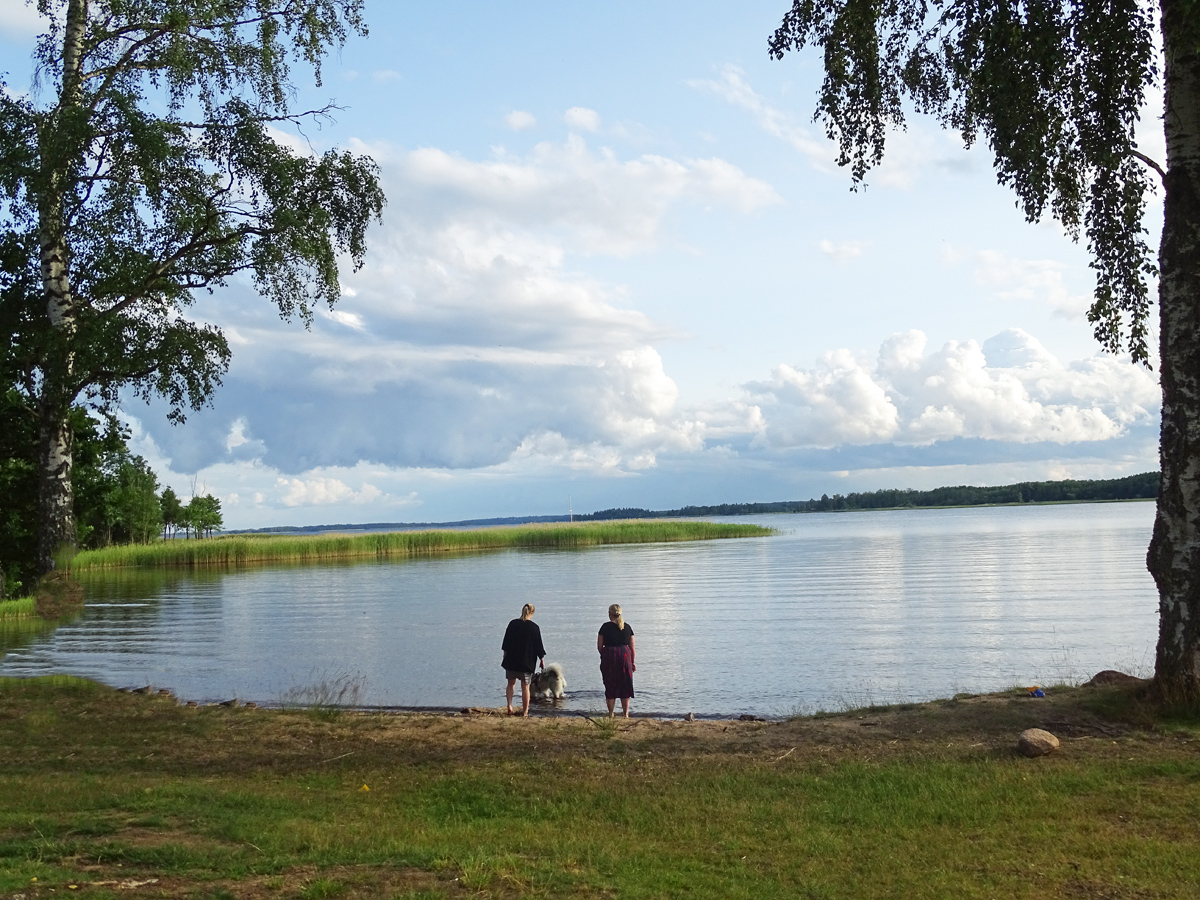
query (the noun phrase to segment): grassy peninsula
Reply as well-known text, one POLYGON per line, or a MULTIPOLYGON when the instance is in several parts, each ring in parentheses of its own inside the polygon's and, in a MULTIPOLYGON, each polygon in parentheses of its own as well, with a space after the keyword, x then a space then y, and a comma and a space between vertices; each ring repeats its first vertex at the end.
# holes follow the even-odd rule
POLYGON ((656 521, 623 521, 455 530, 438 530, 340 535, 233 535, 201 540, 171 540, 139 545, 125 545, 81 552, 70 562, 72 571, 114 568, 191 567, 224 567, 260 564, 399 558, 454 552, 514 549, 571 549, 599 545, 703 540, 763 536, 773 533, 772 529, 747 524, 660 520, 656 521))
POLYGON ((485 711, 453 717, 180 706, 171 697, 122 693, 88 682, 59 678, 0 682, 0 896, 42 900, 73 894, 91 898, 364 898, 825 898, 831 900, 886 898, 1083 898, 1119 900, 1200 896, 1200 721, 1170 718, 1140 705, 1133 688, 1053 688, 1043 701, 1015 692, 770 722, 508 718, 485 711), (1027 760, 1013 752, 1017 733, 1033 725, 1050 729, 1063 743, 1053 756, 1027 760))

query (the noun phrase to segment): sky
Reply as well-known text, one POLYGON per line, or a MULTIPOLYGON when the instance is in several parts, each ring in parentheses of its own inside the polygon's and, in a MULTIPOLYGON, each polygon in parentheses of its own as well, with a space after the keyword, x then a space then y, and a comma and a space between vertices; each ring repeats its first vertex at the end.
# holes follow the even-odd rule
MULTIPOLYGON (((1160 394, 1154 372, 1100 351, 1085 317, 1093 285, 1087 254, 1053 220, 1027 224, 1010 191, 996 184, 990 155, 918 116, 889 140, 886 159, 857 193, 813 113, 822 71, 817 53, 770 60, 766 41, 788 8, 787 0, 619 2, 366 2, 369 37, 354 37, 326 63, 320 88, 298 66, 296 108, 338 104, 336 121, 277 134, 301 153, 343 148, 375 158, 387 200, 382 224, 372 227, 362 270, 342 269, 343 297, 311 323, 288 322, 244 280, 198 298, 191 314, 226 331, 234 362, 209 407, 172 426, 162 403, 123 402, 132 445, 181 496, 210 492, 221 499, 226 528, 459 519, 796 499, 866 490, 1121 476, 1156 469, 1160 394)), ((0 67, 11 90, 29 89, 39 18, 23 0, 0 0, 0 67)), ((1151 157, 1163 158, 1159 94, 1145 114, 1138 146, 1151 157)), ((1162 199, 1153 198, 1146 223, 1156 243, 1162 199)))

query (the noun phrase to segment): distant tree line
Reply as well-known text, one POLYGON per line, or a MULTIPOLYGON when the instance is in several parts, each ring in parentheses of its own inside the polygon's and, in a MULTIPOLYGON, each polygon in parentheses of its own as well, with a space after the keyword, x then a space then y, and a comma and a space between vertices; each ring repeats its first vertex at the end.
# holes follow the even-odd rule
POLYGON ((774 513, 803 513, 850 510, 941 507, 1005 504, 1153 499, 1157 498, 1160 476, 1156 471, 1117 479, 1028 482, 992 487, 958 486, 922 491, 907 489, 886 489, 869 492, 830 495, 825 494, 819 499, 757 503, 737 503, 708 506, 687 506, 672 510, 650 510, 638 508, 615 508, 574 516, 578 520, 598 520, 636 518, 710 516, 727 516, 774 513))
MULTIPOLYGON (((97 548, 116 544, 147 543, 183 532, 184 537, 210 536, 223 525, 219 499, 207 494, 182 502, 169 486, 159 492, 158 478, 144 458, 128 450, 129 433, 113 415, 96 418, 81 406, 74 406, 69 417, 74 451, 74 507, 80 548, 97 548)), ((21 400, 10 393, 0 396, 0 599, 32 591, 37 572, 38 435, 36 419, 26 414, 21 400)))

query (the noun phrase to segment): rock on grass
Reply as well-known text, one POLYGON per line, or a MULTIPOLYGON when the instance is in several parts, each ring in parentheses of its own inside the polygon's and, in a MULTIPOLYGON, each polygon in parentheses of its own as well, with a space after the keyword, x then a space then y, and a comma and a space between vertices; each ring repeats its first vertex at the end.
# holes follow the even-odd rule
POLYGON ((1024 731, 1019 735, 1017 749, 1023 756, 1032 757, 1047 755, 1058 750, 1060 743, 1057 737, 1051 733, 1042 729, 1032 728, 1024 731))

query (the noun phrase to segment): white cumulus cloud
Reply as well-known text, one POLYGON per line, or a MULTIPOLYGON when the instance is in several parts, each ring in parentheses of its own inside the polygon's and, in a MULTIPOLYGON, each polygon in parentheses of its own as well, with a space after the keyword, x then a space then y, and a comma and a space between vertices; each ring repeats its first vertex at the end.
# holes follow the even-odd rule
POLYGON ((348 502, 361 505, 379 500, 382 496, 382 491, 368 483, 363 483, 357 492, 339 479, 319 476, 313 476, 308 478, 279 478, 276 483, 282 494, 281 502, 287 507, 321 505, 331 505, 348 502))
POLYGON ((845 349, 826 353, 816 368, 807 371, 783 364, 774 369, 772 382, 748 384, 750 395, 771 407, 766 411, 767 423, 764 435, 768 445, 777 448, 883 442, 892 438, 898 432, 898 411, 883 387, 876 382, 869 371, 845 349))
POLYGON ((486 161, 472 161, 431 147, 405 154, 384 171, 392 206, 417 204, 410 216, 419 217, 423 226, 449 220, 459 230, 478 233, 485 223, 504 222, 499 238, 505 248, 531 241, 530 228, 544 236, 533 241, 544 247, 546 229, 562 229, 554 242, 562 250, 623 255, 653 249, 665 211, 674 204, 687 201, 708 203, 747 212, 783 202, 773 188, 722 159, 680 160, 650 154, 623 161, 609 150, 594 151, 576 134, 563 143, 540 142, 527 157, 502 156, 486 161))
POLYGON ((537 121, 533 114, 529 112, 521 110, 512 110, 503 118, 507 127, 514 131, 521 131, 531 129, 536 127, 537 121))
POLYGON ((766 424, 761 433, 767 445, 775 448, 818 447, 885 442, 924 444, 961 437, 1018 443, 1041 442, 1066 443, 1107 440, 1124 435, 1130 426, 1152 424, 1160 397, 1152 374, 1126 360, 1100 355, 1064 366, 1028 333, 1011 328, 980 345, 974 340, 948 342, 937 351, 927 352, 925 334, 915 330, 891 336, 882 344, 874 368, 845 350, 828 352, 812 370, 779 365, 770 381, 747 384, 748 395, 761 407, 766 424))
POLYGON ((573 107, 564 112, 564 121, 570 128, 591 132, 599 132, 600 124, 600 116, 596 111, 582 107, 573 107))
MULTIPOLYGON (((360 315, 341 309, 322 309, 318 312, 324 317, 350 328, 361 331, 365 330, 365 323, 360 315)), ((355 292, 344 292, 344 296, 354 296, 355 292)))
POLYGON ((836 262, 841 263, 847 262, 862 255, 866 247, 866 243, 861 241, 844 241, 836 244, 828 239, 822 239, 818 245, 820 250, 836 262))

